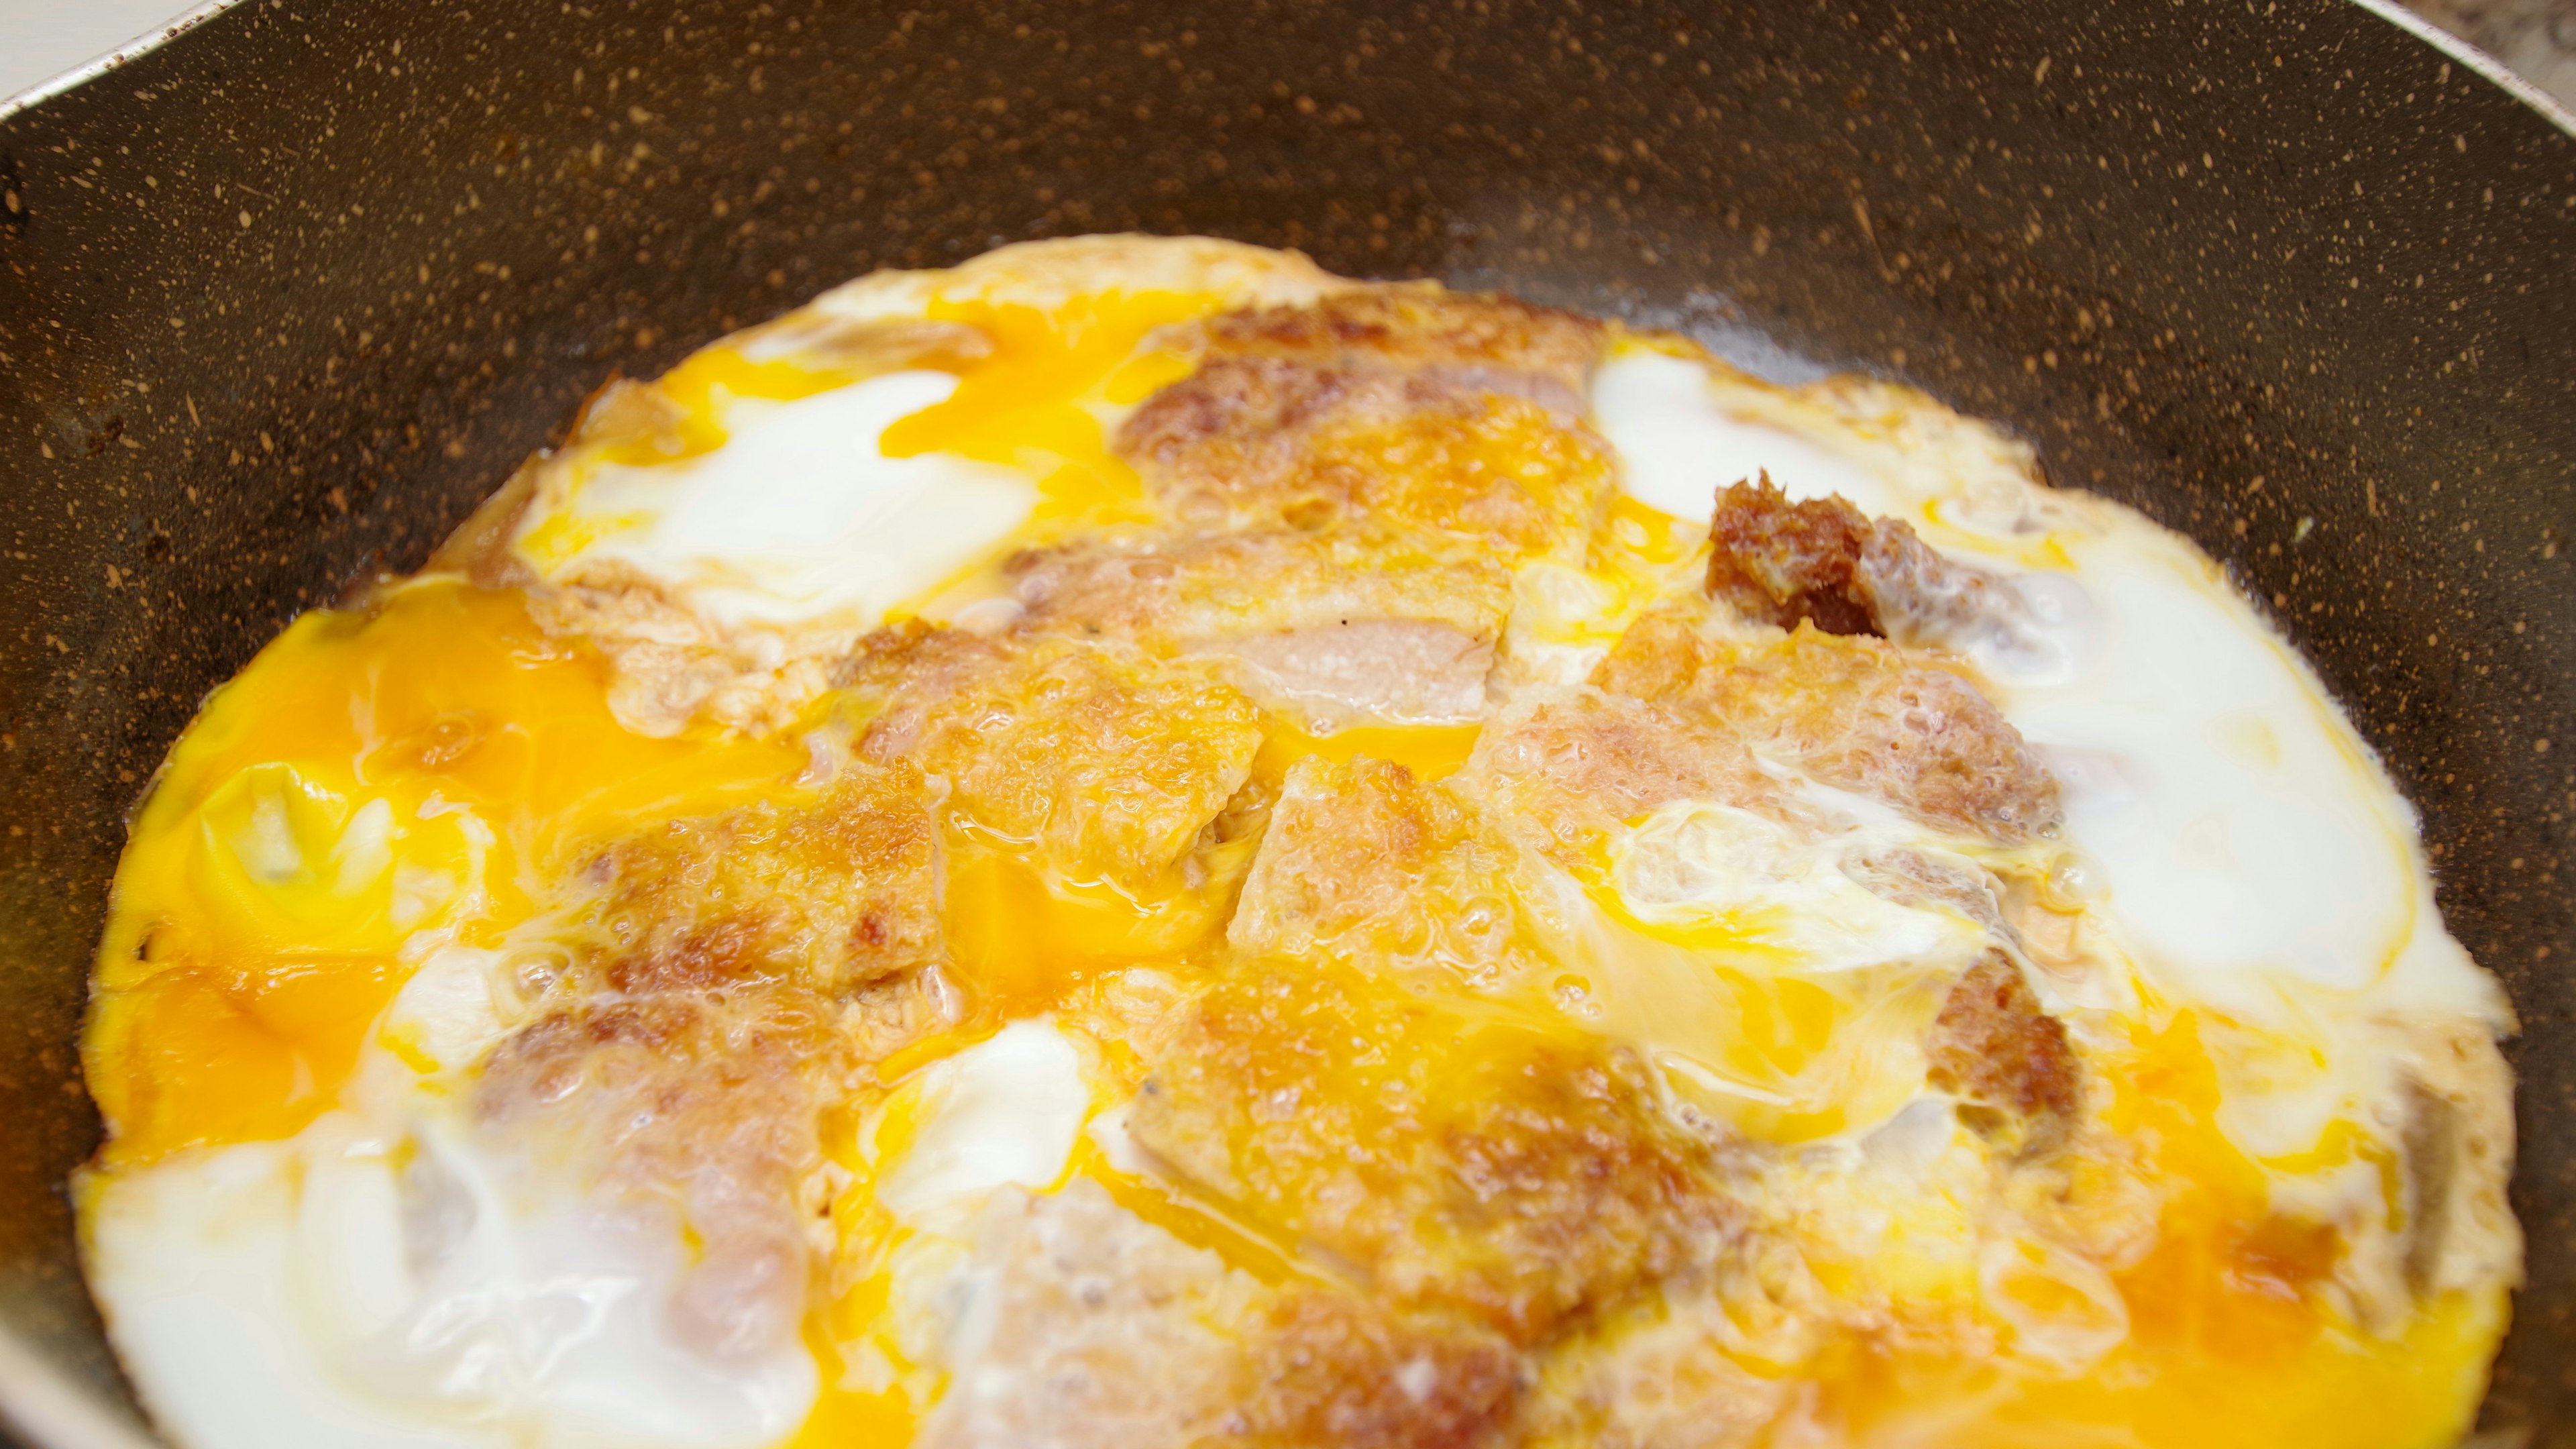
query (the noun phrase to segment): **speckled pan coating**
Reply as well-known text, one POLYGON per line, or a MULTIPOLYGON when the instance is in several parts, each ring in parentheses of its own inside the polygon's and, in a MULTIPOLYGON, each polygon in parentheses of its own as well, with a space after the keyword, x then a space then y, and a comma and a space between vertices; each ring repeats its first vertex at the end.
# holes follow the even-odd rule
POLYGON ((1773 370, 1870 367, 2028 431, 2057 479, 2135 503, 2223 558, 2311 655, 2424 811, 2452 928, 2515 994, 2532 1275, 2487 1417, 2542 1444, 2576 1444, 2576 948, 2566 856, 2576 765, 2576 139, 2411 34, 2335 0, 1931 4, 1465 0, 1193 6, 1149 0, 976 0, 909 11, 872 3, 243 3, 162 47, 0 123, 0 979, 0 1316, 105 1395, 123 1395, 78 1282, 60 1182, 96 1138, 71 1049, 124 813, 193 706, 290 618, 379 569, 406 569, 607 373, 654 373, 701 341, 874 266, 945 264, 1010 239, 1096 230, 1195 231, 1305 249, 1337 271, 1441 278, 1686 328, 1773 370))

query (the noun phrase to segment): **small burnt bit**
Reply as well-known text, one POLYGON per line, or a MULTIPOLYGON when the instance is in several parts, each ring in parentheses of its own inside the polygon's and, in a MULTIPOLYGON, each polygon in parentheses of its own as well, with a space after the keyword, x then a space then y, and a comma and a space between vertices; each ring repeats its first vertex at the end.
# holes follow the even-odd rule
POLYGON ((1999 581, 1982 570, 1947 559, 1926 545, 1903 520, 1870 518, 1838 495, 1792 503, 1765 473, 1755 482, 1737 482, 1720 493, 1712 518, 1706 592, 1748 620, 1792 630, 1804 623, 1828 634, 1876 636, 1907 646, 1956 644, 1968 631, 2010 623, 2024 606, 1999 581))

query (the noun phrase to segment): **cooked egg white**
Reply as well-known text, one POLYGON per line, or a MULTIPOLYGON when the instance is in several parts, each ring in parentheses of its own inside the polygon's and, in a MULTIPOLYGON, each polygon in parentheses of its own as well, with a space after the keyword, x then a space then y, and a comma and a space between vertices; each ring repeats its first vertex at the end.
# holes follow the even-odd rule
MULTIPOLYGON (((1685 1102, 1783 1155, 1780 1219, 1799 1222, 1820 1294, 1862 1283, 1956 1312, 1982 1336, 1899 1391, 1900 1359, 1857 1364, 1829 1391, 1856 1443, 1955 1443, 1988 1410, 2044 1443, 2053 1424, 2112 1443, 2266 1443, 2328 1419, 2426 1444, 2473 1399, 2504 1310, 2501 1286, 2454 1296, 2386 1333, 2290 1318, 2171 1346, 2221 1266, 2152 1256, 2157 1223, 2214 1256, 2239 1219, 2287 1203, 2321 1220, 2391 1211, 2376 1107, 2394 1094, 2386 1022, 2411 1011, 2510 1021, 2501 993, 2441 928, 2413 814, 2311 672, 2191 546, 2120 507, 2039 488, 2030 450, 1899 387, 1846 380, 1774 389, 1672 341, 1624 337, 1596 376, 1590 423, 1615 449, 1624 492, 1596 558, 1522 566, 1507 652, 1533 689, 1578 682, 1642 607, 1693 571, 1713 494, 1749 475, 1908 521, 1936 549, 2005 575, 2026 606, 2016 624, 1954 645, 2064 785, 2065 836, 2008 852, 1958 840, 1765 762, 1806 812, 1795 826, 1718 801, 1684 801, 1622 824, 1599 844, 1598 869, 1531 903, 1548 948, 1585 964, 1548 982, 1549 1011, 1639 1045, 1685 1102), (1855 879, 1862 860, 1900 850, 1982 866, 2031 885, 2112 970, 2036 978, 2051 1006, 2085 1006, 2126 1074, 2113 1111, 2171 1197, 2141 1189, 2131 1236, 2075 1252, 2063 1224, 1981 1218, 1989 1152, 1927 1084, 1921 1039, 1944 980, 1984 949, 1985 927, 1948 907, 1894 904, 1855 879), (2231 1415, 2238 1438, 2199 1439, 2194 1415, 2231 1415)), ((529 965, 548 945, 533 886, 582 840, 801 788, 827 730, 742 731, 699 716, 633 730, 599 658, 551 644, 515 598, 428 578, 393 592, 370 621, 308 615, 208 705, 137 820, 100 966, 88 1072, 116 1136, 79 1194, 91 1282, 147 1406, 190 1449, 368 1443, 432 1449, 902 1445, 945 1389, 938 1338, 982 1300, 969 1245, 990 1203, 1084 1180, 1265 1275, 1294 1245, 1241 1246, 1231 1226, 1136 1194, 1153 1169, 1117 1125, 1136 1072, 1100 1035, 1102 972, 1068 972, 1056 1007, 913 1047, 834 1135, 830 1282, 801 1338, 731 1355, 688 1340, 660 1312, 697 1252, 688 1228, 477 1131, 464 1102, 483 1054, 530 1012, 529 965)), ((710 350, 682 407, 701 447, 575 446, 553 460, 507 547, 539 582, 646 581, 694 634, 764 661, 827 656, 888 619, 1005 610, 992 566, 1018 547, 1145 516, 1137 483, 1104 443, 1124 411, 1192 365, 1161 329, 1235 305, 1312 301, 1334 282, 1299 259, 1218 244, 1128 238, 1006 249, 951 272, 873 276, 817 298, 810 320, 963 323, 993 339, 989 358, 847 378, 803 373, 794 327, 710 350)), ((1273 746, 1416 755, 1454 769, 1472 733, 1389 729, 1273 746)), ((1180 958, 1120 966, 1173 992, 1180 958)), ((1736 1324, 1739 1362, 1769 1363, 1755 1328, 1736 1324)))
POLYGON ((520 550, 553 579, 583 566, 622 564, 663 585, 724 629, 840 623, 864 630, 981 557, 1025 520, 1039 501, 1036 484, 1019 472, 946 454, 888 457, 880 440, 890 424, 952 397, 959 379, 933 371, 899 371, 787 401, 721 396, 710 410, 727 441, 705 454, 646 465, 594 462, 553 511, 534 515, 521 535, 520 550))

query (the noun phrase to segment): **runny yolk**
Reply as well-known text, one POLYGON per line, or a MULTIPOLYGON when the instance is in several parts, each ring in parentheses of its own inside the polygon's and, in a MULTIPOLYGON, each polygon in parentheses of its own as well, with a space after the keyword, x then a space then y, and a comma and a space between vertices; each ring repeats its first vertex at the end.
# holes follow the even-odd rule
POLYGON ((593 653, 548 639, 516 596, 434 578, 399 590, 369 612, 308 612, 206 703, 136 817, 113 895, 84 1050, 91 1087, 113 1131, 107 1161, 145 1162, 180 1148, 291 1135, 328 1105, 379 1014, 417 962, 402 949, 417 930, 440 929, 462 944, 490 945, 531 911, 522 876, 626 822, 706 810, 792 779, 806 761, 792 739, 761 743, 700 732, 654 740, 621 728, 606 707, 607 668, 593 653))
POLYGON ((953 396, 888 427, 880 445, 891 458, 941 451, 1022 470, 1039 480, 1042 500, 1026 531, 1040 539, 1071 526, 1148 521, 1152 516, 1135 472, 1111 453, 1101 413, 1132 404, 1191 370, 1192 360, 1177 351, 1147 346, 1155 330, 1209 315, 1222 305, 1214 295, 1149 292, 1078 298, 1055 310, 977 301, 933 303, 931 318, 976 326, 994 343, 994 353, 963 374, 953 396))

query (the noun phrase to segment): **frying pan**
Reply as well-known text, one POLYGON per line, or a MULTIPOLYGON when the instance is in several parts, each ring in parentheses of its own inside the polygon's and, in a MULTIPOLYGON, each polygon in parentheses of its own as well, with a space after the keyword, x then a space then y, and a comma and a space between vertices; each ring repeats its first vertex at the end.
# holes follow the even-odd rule
POLYGON ((975 0, 910 11, 884 0, 414 0, 406 5, 240 0, 79 85, 0 115, 0 1048, 0 1416, 45 1449, 147 1442, 78 1277, 63 1179, 99 1138, 73 1056, 86 970, 128 809, 197 702, 290 619, 387 569, 407 569, 608 373, 653 374, 700 342, 873 267, 943 265, 1012 239, 1089 231, 1201 232, 1305 250, 1336 271, 1445 279, 1687 330, 1775 377, 1851 365, 1908 381, 2031 436, 2055 481, 2105 492, 2196 538, 2306 651, 2422 811, 2450 928, 2507 983, 2522 1017, 2518 1210, 2530 1232, 2530 1278, 2486 1408, 2482 1444, 2576 1445, 2576 934, 2568 876, 2576 748, 2576 122, 2415 22, 2341 0, 1916 0, 1237 0, 975 0))

